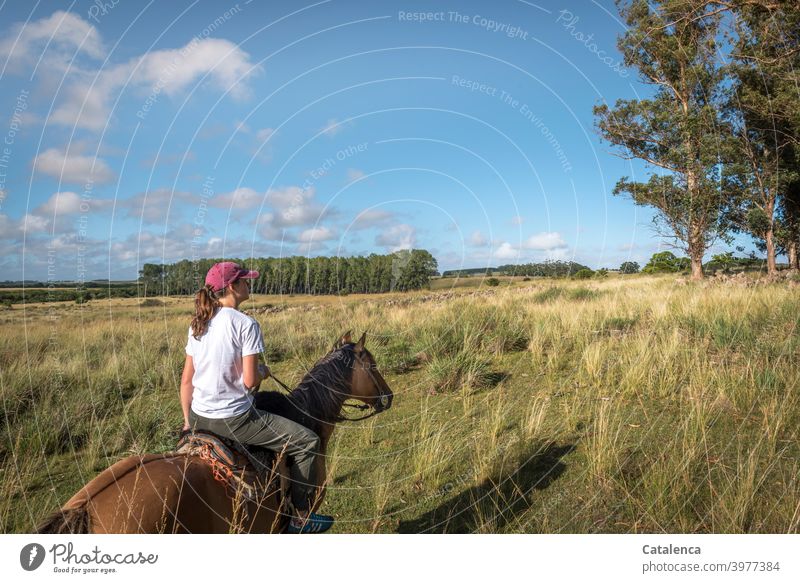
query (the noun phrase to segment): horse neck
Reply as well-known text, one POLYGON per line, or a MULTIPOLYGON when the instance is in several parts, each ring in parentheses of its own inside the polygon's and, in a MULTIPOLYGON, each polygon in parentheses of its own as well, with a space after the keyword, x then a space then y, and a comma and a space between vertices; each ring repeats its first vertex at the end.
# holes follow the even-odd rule
POLYGON ((288 395, 289 400, 309 417, 312 417, 314 423, 318 426, 317 431, 319 435, 323 451, 334 430, 342 409, 346 396, 350 394, 350 386, 346 387, 322 388, 317 387, 308 393, 304 394, 304 389, 296 389, 288 395), (325 404, 320 396, 324 394, 330 394, 331 400, 325 404), (313 418, 312 412, 322 412, 319 420, 313 418))

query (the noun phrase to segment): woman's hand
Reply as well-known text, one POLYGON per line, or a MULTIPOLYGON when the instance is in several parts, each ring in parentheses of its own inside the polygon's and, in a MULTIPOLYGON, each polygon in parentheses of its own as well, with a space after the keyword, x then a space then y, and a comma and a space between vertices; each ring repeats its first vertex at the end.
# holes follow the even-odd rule
POLYGON ((268 365, 262 364, 264 363, 259 363, 258 366, 258 371, 260 376, 262 380, 270 377, 271 375, 271 370, 268 365))

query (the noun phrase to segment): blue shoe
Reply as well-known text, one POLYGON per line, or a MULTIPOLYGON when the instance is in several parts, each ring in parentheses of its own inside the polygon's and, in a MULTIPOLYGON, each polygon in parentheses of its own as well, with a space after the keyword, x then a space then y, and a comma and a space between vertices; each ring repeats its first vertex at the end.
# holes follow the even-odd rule
POLYGON ((288 528, 288 533, 294 534, 317 533, 321 533, 326 531, 331 528, 334 522, 334 518, 331 516, 318 514, 313 512, 311 512, 302 527, 294 526, 290 520, 288 528))

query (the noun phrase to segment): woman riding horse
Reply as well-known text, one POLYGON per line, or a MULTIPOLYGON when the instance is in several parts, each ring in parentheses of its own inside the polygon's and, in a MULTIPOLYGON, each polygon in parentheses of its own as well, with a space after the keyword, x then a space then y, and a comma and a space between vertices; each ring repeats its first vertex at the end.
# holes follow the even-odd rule
MULTIPOLYGON (((218 480, 213 467, 200 456, 185 453, 169 452, 161 454, 130 455, 121 459, 97 475, 77 492, 58 510, 49 514, 36 528, 39 534, 120 533, 269 533, 288 531, 289 517, 283 513, 283 489, 279 488, 256 500, 241 498, 223 481, 218 480)), ((261 391, 254 395, 255 407, 291 419, 320 436, 320 454, 316 456, 317 493, 312 511, 321 505, 326 491, 327 476, 325 452, 338 422, 346 419, 340 414, 347 400, 354 399, 363 402, 357 408, 373 408, 372 412, 355 420, 365 419, 390 408, 393 401, 393 393, 380 373, 374 358, 365 345, 366 332, 354 343, 348 332, 336 339, 330 351, 311 366, 298 385, 285 394, 275 391, 261 391)))
POLYGON ((257 361, 264 348, 260 326, 256 320, 238 311, 238 306, 249 297, 248 279, 258 278, 259 272, 245 269, 232 262, 221 262, 211 267, 207 274, 204 287, 195 294, 195 314, 189 329, 180 395, 184 416, 184 430, 195 429, 206 430, 246 445, 260 446, 278 452, 283 451, 295 459, 291 469, 291 498, 296 514, 291 520, 288 529, 289 533, 319 533, 330 529, 334 522, 333 517, 311 512, 317 482, 315 458, 319 452, 321 438, 311 430, 292 420, 256 408, 251 394, 271 372, 257 361))

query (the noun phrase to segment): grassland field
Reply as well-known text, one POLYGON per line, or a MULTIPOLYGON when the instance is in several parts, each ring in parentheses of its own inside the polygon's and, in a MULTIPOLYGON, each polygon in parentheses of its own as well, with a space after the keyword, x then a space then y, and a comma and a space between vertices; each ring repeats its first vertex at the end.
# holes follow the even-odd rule
MULTIPOLYGON (((677 281, 675 276, 638 275, 585 281, 502 278, 498 288, 479 287, 482 278, 437 281, 435 290, 362 296, 255 296, 244 305, 262 325, 268 362, 277 377, 293 386, 343 331, 367 332, 367 345, 396 396, 392 409, 365 422, 339 425, 328 450, 329 487, 323 510, 336 516, 338 532, 626 533, 631 532, 800 533, 800 335, 800 288, 785 282, 747 287, 728 283, 677 281)), ((16 305, 0 313, 0 532, 27 532, 100 471, 128 454, 171 451, 182 420, 178 392, 192 298, 164 298, 145 308, 138 299, 95 300, 83 305, 65 302, 16 305)), ((261 390, 278 388, 266 380, 261 390)))

